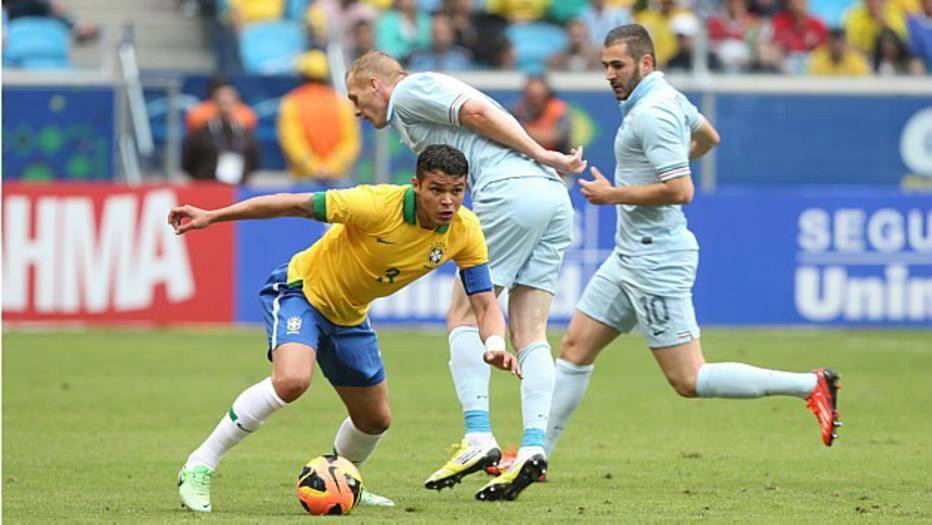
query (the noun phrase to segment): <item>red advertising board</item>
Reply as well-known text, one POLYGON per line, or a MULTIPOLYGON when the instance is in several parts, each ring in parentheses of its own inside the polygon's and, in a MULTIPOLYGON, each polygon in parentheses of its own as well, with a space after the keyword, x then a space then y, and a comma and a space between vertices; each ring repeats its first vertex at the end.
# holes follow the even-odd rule
POLYGON ((2 281, 3 317, 5 321, 77 321, 97 323, 142 322, 158 323, 229 322, 233 319, 234 230, 229 222, 177 237, 166 221, 171 206, 192 202, 209 209, 231 204, 235 190, 223 185, 157 186, 132 187, 106 184, 3 184, 2 208, 3 252, 2 281))

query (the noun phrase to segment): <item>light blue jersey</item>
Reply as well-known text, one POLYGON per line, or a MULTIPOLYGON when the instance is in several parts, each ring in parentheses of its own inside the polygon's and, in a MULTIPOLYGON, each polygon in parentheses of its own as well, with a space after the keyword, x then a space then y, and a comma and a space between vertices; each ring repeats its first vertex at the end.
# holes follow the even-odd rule
MULTIPOLYGON (((668 84, 661 72, 654 72, 644 77, 627 99, 620 104, 623 120, 616 135, 614 147, 616 160, 615 186, 642 185, 668 181, 678 177, 690 176, 689 157, 691 134, 702 126, 704 119, 684 95, 668 84)), ((687 227, 687 222, 680 205, 617 205, 616 251, 623 255, 634 256, 698 250, 698 243, 687 227)))
POLYGON ((490 182, 507 178, 534 175, 560 180, 554 170, 535 161, 524 155, 461 126, 459 119, 459 112, 465 102, 470 99, 486 101, 499 108, 512 119, 511 115, 494 100, 476 89, 448 75, 430 72, 409 74, 395 86, 388 105, 388 121, 400 136, 402 140, 417 156, 430 144, 446 144, 463 152, 469 163, 469 186, 473 192, 478 192, 490 182))

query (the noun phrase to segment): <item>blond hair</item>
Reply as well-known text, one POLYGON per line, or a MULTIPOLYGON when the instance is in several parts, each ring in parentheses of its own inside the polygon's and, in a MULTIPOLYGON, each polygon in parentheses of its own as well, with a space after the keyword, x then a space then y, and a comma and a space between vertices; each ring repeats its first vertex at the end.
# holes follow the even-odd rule
POLYGON ((387 54, 377 51, 369 51, 357 59, 355 61, 347 72, 346 77, 347 85, 351 82, 356 83, 368 77, 375 77, 387 84, 394 84, 397 78, 406 74, 400 63, 394 58, 387 54))

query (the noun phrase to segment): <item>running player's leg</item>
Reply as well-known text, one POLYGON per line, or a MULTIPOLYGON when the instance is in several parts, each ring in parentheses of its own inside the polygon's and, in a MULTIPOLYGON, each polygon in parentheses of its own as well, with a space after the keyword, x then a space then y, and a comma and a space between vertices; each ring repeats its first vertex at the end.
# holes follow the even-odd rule
MULTIPOLYGON (((390 426, 391 418, 385 372, 375 332, 367 319, 360 325, 347 327, 333 324, 320 315, 325 334, 321 337, 317 360, 322 372, 338 393, 347 409, 348 415, 337 431, 333 445, 334 452, 361 467, 374 451, 390 426)), ((393 506, 393 501, 364 490, 361 496, 360 505, 393 506)))
POLYGON ((671 298, 652 296, 636 301, 640 318, 653 321, 652 325, 642 327, 655 358, 674 390, 683 397, 709 397, 743 399, 777 395, 784 395, 806 399, 819 421, 824 443, 829 446, 835 437, 834 428, 840 425, 836 408, 837 375, 832 370, 820 369, 813 372, 799 373, 767 369, 736 362, 706 363, 698 336, 691 299, 687 297, 671 298), (677 343, 677 339, 686 339, 686 342, 677 343), (658 325, 666 317, 665 325, 658 325))
POLYGON ((512 195, 535 195, 535 200, 518 199, 510 203, 511 221, 526 231, 513 242, 531 246, 531 251, 521 263, 509 291, 509 328, 512 345, 517 351, 524 376, 521 385, 523 430, 522 442, 513 464, 479 491, 475 496, 481 500, 514 499, 531 483, 538 481, 547 468, 547 458, 544 447, 554 388, 555 371, 553 358, 547 336, 547 323, 564 253, 572 239, 573 209, 564 186, 556 180, 528 178, 514 181, 512 195))
POLYGON ((221 459, 226 452, 256 430, 276 411, 299 397, 309 386, 315 358, 315 349, 311 346, 318 336, 318 327, 311 314, 311 309, 301 290, 284 286, 287 272, 287 264, 274 271, 260 293, 269 344, 267 356, 273 363, 271 376, 243 391, 236 399, 209 436, 188 458, 179 475, 179 493, 183 505, 195 511, 210 512, 210 480, 221 459))
MULTIPOLYGON (((425 488, 438 490, 455 485, 468 475, 482 470, 497 463, 501 456, 501 451, 492 433, 489 415, 489 392, 490 368, 482 358, 484 347, 479 336, 476 320, 461 283, 457 278, 454 282, 453 298, 447 317, 449 331, 450 356, 449 367, 464 416, 465 437, 454 448, 448 461, 425 481, 425 488)), ((496 288, 497 294, 501 288, 496 288)))
POLYGON ((613 252, 602 264, 587 285, 579 301, 570 326, 561 344, 560 355, 556 363, 556 376, 553 403, 548 424, 546 449, 548 456, 552 453, 560 436, 583 397, 594 367, 594 361, 600 351, 620 334, 629 332, 636 325, 636 313, 629 297, 622 285, 622 272, 619 256, 613 252))
POLYGON ((548 424, 545 448, 546 455, 550 457, 562 433, 585 394, 594 366, 594 361, 603 348, 613 341, 619 334, 618 330, 592 318, 577 309, 561 342, 560 355, 555 364, 556 371, 553 400, 548 424))

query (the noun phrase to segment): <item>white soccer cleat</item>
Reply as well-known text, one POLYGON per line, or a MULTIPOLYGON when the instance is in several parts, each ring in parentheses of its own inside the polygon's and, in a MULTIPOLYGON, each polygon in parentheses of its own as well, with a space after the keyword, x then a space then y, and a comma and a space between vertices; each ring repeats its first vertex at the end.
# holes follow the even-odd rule
POLYGON ((395 503, 391 500, 385 497, 377 495, 364 489, 360 497, 359 505, 382 507, 394 507, 395 503))

